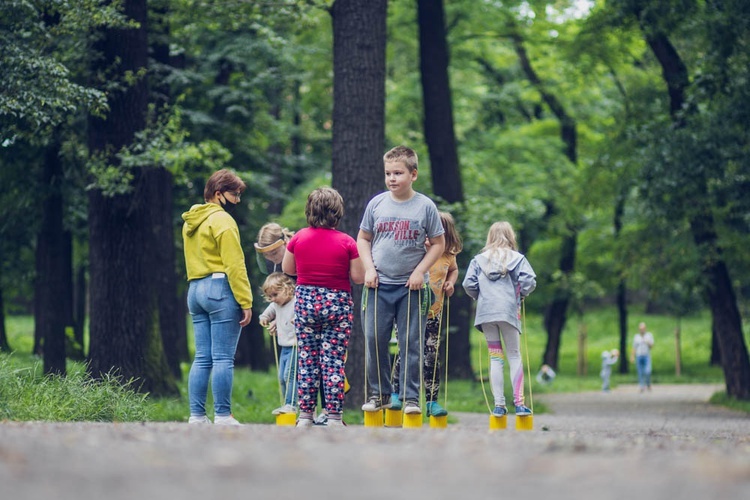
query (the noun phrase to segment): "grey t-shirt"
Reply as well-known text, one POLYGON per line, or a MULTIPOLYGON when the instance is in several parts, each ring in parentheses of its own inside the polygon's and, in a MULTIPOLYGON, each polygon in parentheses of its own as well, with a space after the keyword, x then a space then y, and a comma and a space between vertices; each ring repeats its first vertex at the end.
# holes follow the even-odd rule
POLYGON ((372 258, 378 274, 378 281, 384 284, 405 284, 414 270, 426 253, 425 244, 426 239, 436 237, 444 233, 437 208, 433 201, 421 193, 416 193, 409 201, 401 202, 393 200, 389 192, 384 192, 374 197, 368 204, 359 228, 372 234, 372 258))

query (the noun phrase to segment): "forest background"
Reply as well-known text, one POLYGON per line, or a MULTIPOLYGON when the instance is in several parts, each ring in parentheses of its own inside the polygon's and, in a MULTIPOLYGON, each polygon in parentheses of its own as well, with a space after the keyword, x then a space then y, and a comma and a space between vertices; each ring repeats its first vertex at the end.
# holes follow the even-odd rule
MULTIPOLYGON (((517 228, 520 246, 538 273, 538 287, 527 305, 547 337, 540 362, 557 368, 566 322, 609 304, 617 308, 607 328, 623 353, 638 321, 627 314, 631 308, 681 317, 703 311, 711 317, 710 361, 721 366, 729 397, 750 400, 747 323, 750 288, 749 225, 750 151, 746 124, 750 122, 750 5, 743 1, 645 0, 582 1, 400 0, 271 1, 141 0, 10 0, 0 4, 0 269, 0 350, 10 351, 5 316, 34 313, 34 352, 42 357, 46 374, 66 374, 66 359, 84 360, 94 378, 115 373, 153 395, 176 395, 183 364, 190 359, 179 214, 202 199, 204 180, 219 167, 234 168, 248 184, 237 218, 256 295, 255 318, 264 306, 257 286, 262 282, 252 245, 260 225, 273 219, 294 230, 304 227, 303 201, 313 187, 330 184, 344 195, 347 213, 340 229, 354 235, 367 199, 383 190, 382 154, 393 145, 408 144, 421 154, 417 188, 455 216, 466 245, 458 260, 462 273, 493 221, 508 220, 517 228)), ((471 303, 459 290, 451 302, 449 356, 451 377, 472 378, 471 303)), ((273 346, 255 320, 242 335, 236 363, 264 372, 273 364, 273 346)), ((347 368, 352 384, 351 405, 363 399, 364 350, 357 312, 347 368)), ((621 356, 619 372, 628 372, 628 356, 621 356)))

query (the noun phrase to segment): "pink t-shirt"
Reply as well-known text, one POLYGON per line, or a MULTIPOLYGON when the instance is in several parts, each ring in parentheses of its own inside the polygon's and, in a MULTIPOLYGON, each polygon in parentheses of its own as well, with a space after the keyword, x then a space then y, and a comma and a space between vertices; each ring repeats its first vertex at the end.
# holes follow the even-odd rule
POLYGON ((349 275, 350 261, 359 257, 356 242, 351 236, 338 230, 322 228, 314 228, 308 227, 296 232, 287 245, 287 251, 293 254, 295 258, 298 285, 309 285, 351 291, 351 287, 349 275))

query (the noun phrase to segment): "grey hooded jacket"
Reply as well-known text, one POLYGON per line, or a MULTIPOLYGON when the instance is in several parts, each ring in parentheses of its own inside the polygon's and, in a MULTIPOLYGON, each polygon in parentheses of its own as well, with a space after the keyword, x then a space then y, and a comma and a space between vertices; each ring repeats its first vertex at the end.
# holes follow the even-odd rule
POLYGON ((475 325, 481 332, 483 323, 502 321, 509 323, 520 331, 520 299, 527 296, 536 288, 536 276, 525 256, 513 250, 508 250, 496 252, 486 251, 474 257, 471 261, 462 284, 467 294, 477 301, 475 321, 475 325))

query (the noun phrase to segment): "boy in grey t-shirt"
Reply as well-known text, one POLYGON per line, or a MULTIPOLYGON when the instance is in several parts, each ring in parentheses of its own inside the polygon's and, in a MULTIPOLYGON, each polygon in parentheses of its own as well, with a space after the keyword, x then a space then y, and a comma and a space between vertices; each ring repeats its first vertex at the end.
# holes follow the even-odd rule
POLYGON ((421 357, 429 293, 425 287, 428 271, 444 250, 444 232, 436 206, 429 198, 413 190, 412 185, 417 178, 418 155, 413 150, 404 146, 397 146, 384 155, 385 180, 388 191, 375 196, 368 204, 361 223, 357 241, 360 256, 365 268, 365 310, 363 316, 363 327, 367 349, 367 374, 370 396, 361 409, 371 412, 390 407, 390 362, 388 346, 394 324, 397 328, 398 346, 403 359, 399 376, 405 413, 422 413, 419 406, 421 357))

